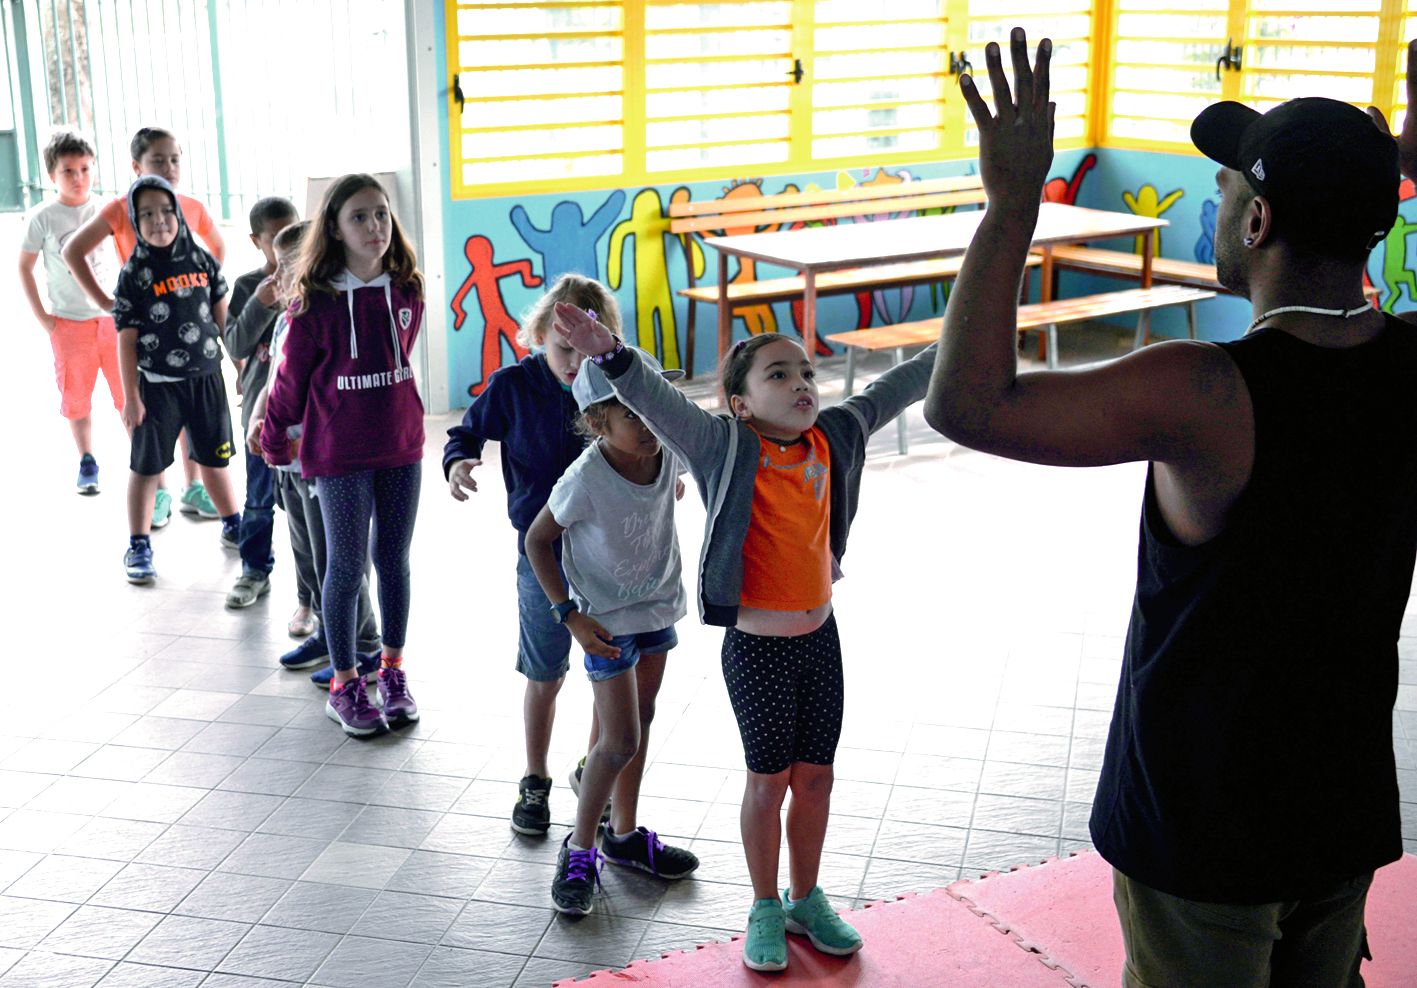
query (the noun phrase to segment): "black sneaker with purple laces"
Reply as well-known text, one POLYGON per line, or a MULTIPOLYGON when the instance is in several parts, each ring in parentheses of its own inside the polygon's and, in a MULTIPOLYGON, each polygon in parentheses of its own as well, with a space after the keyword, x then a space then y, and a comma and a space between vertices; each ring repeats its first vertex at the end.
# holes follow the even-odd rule
POLYGON ((569 834, 564 840, 559 853, 556 871, 553 879, 551 893, 554 907, 561 913, 574 916, 582 916, 591 913, 594 893, 600 882, 601 854, 594 846, 586 850, 574 850, 569 847, 569 834))
POLYGON ((664 844, 655 832, 642 827, 623 837, 616 837, 607 824, 600 827, 603 857, 611 863, 644 871, 663 879, 672 880, 683 878, 696 870, 700 862, 693 853, 685 849, 664 844))

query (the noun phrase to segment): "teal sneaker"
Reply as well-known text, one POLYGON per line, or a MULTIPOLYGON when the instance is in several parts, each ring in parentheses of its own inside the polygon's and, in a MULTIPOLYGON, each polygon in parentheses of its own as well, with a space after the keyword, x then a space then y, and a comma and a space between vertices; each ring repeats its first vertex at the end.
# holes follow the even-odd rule
POLYGON ((743 963, 748 968, 757 971, 781 971, 786 969, 788 961, 787 945, 785 931, 785 917, 782 902, 776 898, 755 900, 751 908, 743 948, 743 963))
POLYGON ((788 889, 782 892, 782 903, 786 930, 795 934, 805 934, 818 951, 837 956, 845 956, 853 954, 861 949, 863 942, 858 932, 851 926, 841 919, 819 886, 815 886, 805 898, 794 903, 788 900, 788 889))
POLYGON ((156 491, 151 521, 151 529, 158 529, 166 526, 170 522, 172 507, 172 498, 166 489, 160 488, 156 491))
POLYGON ((198 481, 185 488, 180 495, 180 510, 187 514, 195 514, 204 519, 216 519, 220 517, 218 510, 210 498, 203 484, 198 481))

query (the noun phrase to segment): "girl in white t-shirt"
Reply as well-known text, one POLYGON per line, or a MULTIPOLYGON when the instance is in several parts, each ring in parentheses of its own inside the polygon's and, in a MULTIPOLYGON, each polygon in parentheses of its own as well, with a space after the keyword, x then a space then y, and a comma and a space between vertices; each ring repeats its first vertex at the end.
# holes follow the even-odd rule
MULTIPOLYGON (((674 880, 691 873, 700 863, 690 851, 664 844, 654 832, 636 824, 637 805, 655 702, 663 677, 667 652, 678 643, 673 625, 688 612, 674 521, 677 463, 636 415, 618 401, 602 370, 587 360, 571 384, 583 430, 593 441, 557 482, 548 501, 525 535, 526 556, 547 598, 554 620, 564 623, 583 648, 600 726, 599 737, 588 754, 580 783, 575 828, 562 845, 551 891, 555 909, 574 916, 590 913, 601 859, 674 880), (599 823, 603 806, 613 794, 610 823, 599 823), (552 545, 562 539, 563 581, 552 545)), ((669 379, 683 372, 660 371, 669 379)), ((641 357, 658 369, 651 355, 641 357)))

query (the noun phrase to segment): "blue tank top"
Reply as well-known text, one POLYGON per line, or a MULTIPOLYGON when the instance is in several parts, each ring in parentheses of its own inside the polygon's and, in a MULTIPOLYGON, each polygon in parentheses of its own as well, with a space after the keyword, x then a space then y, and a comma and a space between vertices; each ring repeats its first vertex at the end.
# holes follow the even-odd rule
POLYGON ((1269 328, 1222 345, 1244 377, 1254 408, 1255 455, 1251 479, 1221 533, 1204 545, 1185 547, 1172 536, 1159 510, 1149 472, 1142 515, 1137 583, 1119 688, 1090 824, 1093 841, 1106 860, 1135 881, 1192 900, 1246 904, 1297 899, 1395 860, 1403 853, 1391 722, 1398 684, 1398 637, 1417 558, 1417 328, 1390 316, 1384 332, 1366 344, 1346 349, 1322 348, 1269 328))

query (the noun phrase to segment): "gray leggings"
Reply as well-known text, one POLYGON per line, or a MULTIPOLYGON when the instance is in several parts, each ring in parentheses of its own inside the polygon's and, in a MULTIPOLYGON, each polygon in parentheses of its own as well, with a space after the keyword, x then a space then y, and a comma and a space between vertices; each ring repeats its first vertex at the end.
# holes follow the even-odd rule
MULTIPOLYGON (((278 501, 286 511, 291 545, 295 563, 298 601, 305 606, 309 606, 321 620, 320 634, 324 635, 321 589, 327 566, 327 555, 324 525, 319 503, 312 486, 293 471, 276 470, 278 501)), ((357 651, 364 653, 380 648, 381 640, 370 598, 367 566, 358 593, 356 645, 357 651)))

